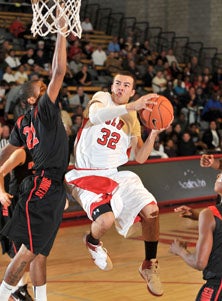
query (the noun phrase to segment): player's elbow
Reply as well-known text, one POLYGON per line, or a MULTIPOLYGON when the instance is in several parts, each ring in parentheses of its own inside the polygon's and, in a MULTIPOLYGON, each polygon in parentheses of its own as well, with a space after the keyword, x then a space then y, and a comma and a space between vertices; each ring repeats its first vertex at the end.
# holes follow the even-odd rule
POLYGON ((197 258, 196 265, 196 269, 200 271, 202 271, 206 268, 207 264, 207 261, 206 260, 198 259, 197 258))
POLYGON ((135 161, 140 164, 143 164, 146 160, 147 159, 144 160, 143 158, 135 156, 135 161))

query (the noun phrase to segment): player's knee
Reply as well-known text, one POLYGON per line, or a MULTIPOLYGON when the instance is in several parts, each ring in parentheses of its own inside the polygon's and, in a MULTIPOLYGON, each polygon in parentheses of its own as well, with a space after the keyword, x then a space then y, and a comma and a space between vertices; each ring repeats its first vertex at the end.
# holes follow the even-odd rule
POLYGON ((110 229, 113 224, 115 220, 115 218, 113 212, 107 212, 97 217, 96 222, 100 229, 106 230, 110 229))
POLYGON ((148 204, 146 207, 145 216, 146 219, 155 218, 159 215, 159 209, 157 204, 155 203, 150 203, 152 204, 148 204))

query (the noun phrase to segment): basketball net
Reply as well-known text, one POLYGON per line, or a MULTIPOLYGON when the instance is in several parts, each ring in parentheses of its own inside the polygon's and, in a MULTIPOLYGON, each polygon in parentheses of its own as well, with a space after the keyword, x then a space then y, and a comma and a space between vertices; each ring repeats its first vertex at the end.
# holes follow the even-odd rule
POLYGON ((50 33, 59 33, 67 37, 68 35, 73 34, 81 39, 82 30, 80 20, 80 12, 81 0, 66 0, 62 1, 58 0, 31 0, 33 13, 33 17, 31 29, 33 36, 39 35, 44 37, 50 33), (59 21, 61 17, 66 20, 65 30, 59 26, 59 21), (59 13, 56 15, 57 9, 59 13))

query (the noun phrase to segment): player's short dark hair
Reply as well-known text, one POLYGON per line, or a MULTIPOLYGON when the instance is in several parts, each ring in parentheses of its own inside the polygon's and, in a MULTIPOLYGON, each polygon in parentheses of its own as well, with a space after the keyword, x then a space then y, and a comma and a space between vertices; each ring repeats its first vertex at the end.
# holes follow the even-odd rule
POLYGON ((34 85, 40 81, 38 80, 30 80, 32 81, 28 81, 24 83, 21 87, 19 91, 19 98, 25 102, 31 97, 34 96, 34 85))
POLYGON ((133 80, 133 89, 136 89, 136 78, 131 72, 126 70, 121 70, 123 71, 118 71, 115 75, 115 77, 118 75, 128 76, 132 78, 133 80))

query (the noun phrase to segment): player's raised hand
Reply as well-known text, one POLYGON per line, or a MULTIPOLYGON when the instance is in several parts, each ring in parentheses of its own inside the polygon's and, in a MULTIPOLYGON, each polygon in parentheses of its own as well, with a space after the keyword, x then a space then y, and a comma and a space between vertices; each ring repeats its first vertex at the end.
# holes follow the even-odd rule
POLYGON ((183 252, 184 248, 186 251, 187 246, 186 242, 180 241, 179 239, 175 239, 171 245, 170 248, 170 252, 173 254, 178 255, 182 254, 180 253, 183 252))
POLYGON ((211 167, 213 165, 214 161, 215 160, 213 155, 209 154, 203 154, 200 159, 200 166, 203 167, 211 167))
POLYGON ((11 205, 11 200, 13 197, 14 196, 6 192, 1 192, 0 195, 0 202, 2 205, 3 206, 7 207, 11 205))
POLYGON ((187 206, 183 205, 181 206, 180 206, 174 209, 174 212, 180 213, 179 216, 185 218, 189 218, 193 220, 198 220, 198 216, 199 216, 198 212, 197 212, 193 209, 187 206))
POLYGON ((149 111, 152 111, 152 108, 148 106, 151 105, 157 105, 157 100, 159 96, 159 95, 154 93, 150 93, 142 96, 138 99, 136 101, 130 102, 126 105, 127 110, 134 110, 139 111, 143 109, 145 109, 149 111))

